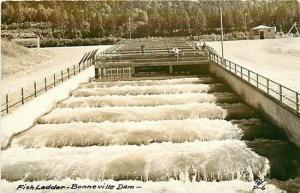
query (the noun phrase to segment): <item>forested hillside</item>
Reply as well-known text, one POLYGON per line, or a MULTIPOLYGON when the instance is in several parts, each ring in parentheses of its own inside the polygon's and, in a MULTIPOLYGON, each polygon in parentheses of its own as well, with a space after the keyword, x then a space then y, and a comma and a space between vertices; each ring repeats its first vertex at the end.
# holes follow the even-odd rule
MULTIPOLYGON (((219 33, 218 30, 220 17, 219 10, 219 1, 160 1, 155 0, 151 1, 31 1, 11 2, 13 1, 2 2, 2 30, 28 30, 35 31, 43 38, 99 38, 111 36, 116 37, 128 37, 131 28, 132 33, 132 37, 194 35, 215 33, 219 33)), ((224 13, 224 22, 225 32, 237 31, 244 32, 255 26, 262 24, 269 25, 276 25, 278 30, 288 31, 292 24, 296 21, 300 22, 300 9, 299 2, 295 0, 286 1, 282 0, 271 0, 267 1, 250 0, 246 1, 223 1, 224 13)))

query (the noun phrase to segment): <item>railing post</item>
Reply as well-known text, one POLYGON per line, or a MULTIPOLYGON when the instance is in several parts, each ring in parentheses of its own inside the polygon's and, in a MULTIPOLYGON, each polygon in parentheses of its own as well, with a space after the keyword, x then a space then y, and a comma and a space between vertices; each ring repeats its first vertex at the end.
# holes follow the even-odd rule
POLYGON ((56 85, 56 77, 54 73, 53 78, 53 83, 55 87, 56 85))
POLYGON ((232 69, 231 65, 231 61, 229 61, 229 68, 231 73, 231 67, 232 69))
POLYGON ((75 65, 73 65, 73 71, 75 77, 76 74, 75 65))
POLYGON ((250 84, 250 71, 248 70, 247 69, 248 73, 248 81, 250 84))
POLYGON ((80 63, 79 66, 79 74, 80 72, 81 69, 80 68, 80 63))
POLYGON ((280 83, 279 88, 280 100, 282 103, 282 85, 280 83))
POLYGON ((236 62, 235 64, 234 62, 235 74, 237 74, 236 62))
POLYGON ((70 79, 70 75, 69 68, 67 68, 68 79, 70 79))
POLYGON ((243 77, 243 67, 241 67, 240 75, 242 79, 243 77))
POLYGON ((23 105, 24 103, 24 90, 22 86, 21 91, 21 101, 23 105))
POLYGON ((267 79, 267 92, 269 95, 269 79, 267 79))
POLYGON ((45 86, 45 91, 47 91, 47 81, 46 76, 44 80, 45 86))
POLYGON ((61 80, 63 83, 64 78, 63 80, 63 69, 61 72, 61 80))
POLYGON ((37 81, 34 81, 34 96, 37 97, 37 90, 36 87, 37 89, 36 82, 37 81))
POLYGON ((300 93, 296 92, 296 110, 298 114, 299 112, 299 94, 300 93))
POLYGON ((8 107, 9 109, 8 101, 9 103, 8 98, 8 94, 6 94, 6 112, 7 114, 9 112, 8 107))
POLYGON ((256 74, 256 86, 258 89, 259 85, 259 77, 257 73, 256 74))

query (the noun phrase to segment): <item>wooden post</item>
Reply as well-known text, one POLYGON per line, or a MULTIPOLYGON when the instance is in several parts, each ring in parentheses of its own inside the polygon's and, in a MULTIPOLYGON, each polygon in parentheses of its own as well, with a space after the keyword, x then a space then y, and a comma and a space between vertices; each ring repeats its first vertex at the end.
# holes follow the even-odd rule
POLYGON ((80 72, 81 69, 80 68, 80 63, 79 66, 79 74, 80 72))
POLYGON ((122 78, 124 78, 124 65, 122 68, 122 78))
POLYGON ((169 74, 173 74, 173 66, 171 64, 169 67, 169 74))
POLYGON ((36 85, 36 81, 34 81, 34 96, 37 97, 37 92, 36 85))
POLYGON ((258 74, 256 74, 256 85, 258 89, 259 87, 259 83, 258 80, 259 82, 258 74))
POLYGON ((61 80, 63 83, 64 78, 63 80, 63 69, 61 72, 61 80))
POLYGON ((45 86, 45 91, 47 91, 47 81, 46 76, 44 80, 45 86))
POLYGON ((24 90, 22 86, 21 91, 21 101, 23 105, 24 103, 24 90))
POLYGON ((56 77, 54 73, 53 77, 53 81, 55 87, 56 85, 56 77))
POLYGON ((8 94, 6 94, 6 112, 7 114, 9 112, 8 107, 9 109, 8 101, 9 103, 8 98, 8 94))
POLYGON ((99 69, 101 70, 100 74, 101 72, 101 79, 105 78, 104 77, 104 68, 99 69))
POLYGON ((131 71, 131 67, 128 67, 128 71, 129 77, 132 77, 131 71))
POLYGON ((73 71, 75 77, 76 74, 75 65, 73 65, 73 71))
POLYGON ((99 68, 95 68, 95 79, 98 79, 99 77, 99 68))
POLYGON ((70 71, 68 67, 67 69, 68 79, 70 79, 70 72, 68 71, 70 71))
POLYGON ((103 70, 103 78, 106 79, 107 79, 107 67, 104 67, 103 70))

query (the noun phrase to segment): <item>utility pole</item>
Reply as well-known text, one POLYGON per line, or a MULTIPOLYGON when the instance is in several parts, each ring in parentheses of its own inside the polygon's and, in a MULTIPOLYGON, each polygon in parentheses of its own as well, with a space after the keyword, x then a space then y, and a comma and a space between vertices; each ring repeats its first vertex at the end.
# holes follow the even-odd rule
POLYGON ((221 42, 222 56, 222 62, 224 58, 224 54, 223 39, 224 34, 223 29, 223 19, 222 15, 223 13, 222 6, 222 2, 223 0, 218 1, 220 2, 220 18, 221 32, 221 42))
POLYGON ((130 34, 130 40, 131 38, 131 18, 129 16, 129 34, 130 32, 129 36, 130 34))

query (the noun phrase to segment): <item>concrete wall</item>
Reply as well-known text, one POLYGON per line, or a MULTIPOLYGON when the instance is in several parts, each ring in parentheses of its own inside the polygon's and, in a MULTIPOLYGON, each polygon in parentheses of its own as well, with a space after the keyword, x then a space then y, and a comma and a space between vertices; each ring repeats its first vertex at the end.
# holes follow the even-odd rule
POLYGON ((217 77, 224 81, 224 83, 228 84, 246 103, 253 107, 257 110, 263 112, 266 116, 268 118, 279 127, 283 128, 290 140, 294 143, 300 148, 300 116, 295 114, 293 111, 280 105, 280 103, 261 91, 245 81, 231 73, 215 63, 211 62, 209 66, 209 71, 217 77))

